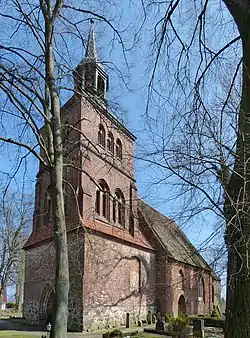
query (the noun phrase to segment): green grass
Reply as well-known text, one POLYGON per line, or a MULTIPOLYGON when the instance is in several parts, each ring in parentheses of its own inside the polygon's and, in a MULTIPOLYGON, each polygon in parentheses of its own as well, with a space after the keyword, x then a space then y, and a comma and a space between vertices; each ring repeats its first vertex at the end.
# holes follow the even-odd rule
POLYGON ((39 337, 38 335, 30 334, 26 333, 22 334, 20 332, 12 331, 0 331, 0 337, 7 337, 24 338, 35 338, 39 337))

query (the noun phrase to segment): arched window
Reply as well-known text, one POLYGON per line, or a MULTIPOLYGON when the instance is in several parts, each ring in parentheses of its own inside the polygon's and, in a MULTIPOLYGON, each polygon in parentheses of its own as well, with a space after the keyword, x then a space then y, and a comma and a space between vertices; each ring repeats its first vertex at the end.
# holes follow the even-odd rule
POLYGON ((96 200, 95 207, 96 211, 100 216, 101 212, 101 206, 100 208, 101 202, 101 194, 99 188, 97 188, 96 193, 96 200))
POLYGON ((124 196, 120 189, 116 189, 115 195, 113 199, 113 221, 118 223, 124 227, 125 227, 125 201, 124 196))
POLYGON ((199 280, 198 285, 198 297, 200 301, 205 301, 205 286, 203 277, 202 276, 199 280))
POLYGON ((102 180, 99 182, 99 186, 96 191, 96 211, 99 215, 103 216, 108 220, 110 220, 110 193, 109 188, 107 184, 104 180, 102 180))
POLYGON ((116 157, 121 160, 122 160, 122 144, 119 138, 118 140, 117 138, 116 143, 116 157))
POLYGON ((184 275, 181 269, 178 274, 178 289, 184 290, 184 275))
MULTIPOLYGON (((47 222, 52 221, 53 216, 52 211, 52 191, 51 185, 49 185, 45 193, 44 204, 44 222, 47 222)), ((67 215, 68 207, 68 190, 66 189, 67 185, 63 183, 63 189, 64 205, 64 209, 65 215, 67 215)))
POLYGON ((139 258, 135 256, 129 258, 129 266, 130 284, 130 293, 136 293, 141 291, 141 262, 139 258))
POLYGON ((106 134, 104 126, 101 124, 99 125, 98 138, 98 144, 105 148, 106 144, 106 134))
POLYGON ((215 301, 215 298, 214 285, 212 285, 212 303, 216 302, 215 301))
POLYGON ((52 221, 52 203, 51 190, 51 186, 49 185, 45 193, 44 204, 44 222, 52 221))
POLYGON ((107 146, 108 151, 112 153, 113 155, 114 153, 114 138, 112 132, 109 131, 108 133, 107 146))

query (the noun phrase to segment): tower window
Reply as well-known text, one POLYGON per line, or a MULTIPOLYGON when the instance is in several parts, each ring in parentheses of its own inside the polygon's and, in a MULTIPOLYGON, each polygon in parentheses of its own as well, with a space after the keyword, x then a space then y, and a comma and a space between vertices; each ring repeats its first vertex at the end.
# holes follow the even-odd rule
POLYGON ((125 200, 123 194, 120 190, 121 189, 117 189, 115 193, 115 194, 113 202, 113 221, 116 222, 117 222, 124 227, 125 227, 125 200))
POLYGON ((130 190, 129 205, 130 203, 129 208, 129 231, 132 236, 134 236, 134 223, 133 206, 133 188, 131 184, 130 185, 130 190))
POLYGON ((99 182, 99 186, 97 191, 96 192, 96 204, 95 202, 96 208, 96 212, 100 215, 104 216, 107 220, 110 220, 110 193, 109 188, 107 184, 104 180, 102 180, 99 182))
POLYGON ((91 69, 90 67, 86 69, 84 80, 85 80, 85 88, 88 89, 93 89, 94 87, 94 76, 95 74, 92 68, 91 69))
POLYGON ((49 222, 47 221, 52 221, 52 203, 51 190, 51 186, 49 185, 45 194, 44 203, 44 223, 49 222))
POLYGON ((102 98, 104 98, 105 94, 104 96, 105 92, 105 82, 103 78, 99 75, 98 74, 97 85, 97 89, 98 95, 102 98))
POLYGON ((100 189, 96 190, 96 202, 95 209, 96 207, 96 211, 100 216, 100 202, 101 204, 100 197, 100 190, 98 190, 100 189))
POLYGON ((103 125, 101 124, 99 125, 98 138, 98 144, 105 148, 106 142, 106 133, 103 125))
POLYGON ((112 132, 109 131, 108 133, 107 146, 108 151, 112 153, 113 155, 114 153, 114 138, 112 132))
POLYGON ((116 157, 121 160, 122 160, 122 144, 120 140, 121 139, 117 139, 116 144, 116 157))

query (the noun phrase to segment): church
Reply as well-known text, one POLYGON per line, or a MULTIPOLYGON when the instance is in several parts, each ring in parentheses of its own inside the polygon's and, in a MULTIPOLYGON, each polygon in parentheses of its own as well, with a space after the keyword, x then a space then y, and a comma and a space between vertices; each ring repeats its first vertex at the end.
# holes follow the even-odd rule
MULTIPOLYGON (((67 229, 70 281, 69 300, 68 329, 76 331, 83 331, 122 326, 128 317, 133 324, 146 318, 148 311, 177 316, 179 312, 189 314, 207 314, 212 312, 214 306, 220 302, 220 279, 191 243, 175 222, 153 208, 138 196, 134 171, 134 149, 136 138, 108 109, 107 100, 109 77, 98 58, 94 30, 94 23, 91 22, 85 57, 73 72, 74 84, 74 94, 62 108, 62 112, 65 166, 64 176, 65 184, 65 210, 67 229)), ((36 183, 34 219, 32 232, 24 247, 25 253, 25 278, 23 316, 30 323, 44 325, 52 313, 54 297, 55 253, 51 215, 50 184, 48 174, 40 165, 36 183)))

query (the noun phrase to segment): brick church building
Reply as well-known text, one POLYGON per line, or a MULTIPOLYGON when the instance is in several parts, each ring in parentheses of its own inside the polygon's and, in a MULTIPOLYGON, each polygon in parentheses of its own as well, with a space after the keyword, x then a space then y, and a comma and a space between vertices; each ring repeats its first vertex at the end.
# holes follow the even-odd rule
MULTIPOLYGON (((214 304, 219 303, 220 293, 220 280, 190 242, 175 222, 160 213, 138 197, 134 172, 134 147, 136 138, 107 108, 106 95, 108 88, 108 76, 98 59, 92 21, 85 58, 74 71, 75 93, 64 106, 62 110, 62 119, 64 124, 65 160, 68 164, 65 168, 65 210, 67 226, 70 282, 68 328, 77 331, 124 325, 127 312, 130 314, 130 320, 134 322, 145 318, 148 310, 176 315, 180 312, 191 314, 200 314, 211 313, 214 304)), ((55 266, 55 253, 51 215, 50 182, 46 173, 41 166, 37 176, 33 230, 24 248, 25 256, 24 318, 31 323, 43 324, 50 318, 53 307, 55 266)))

